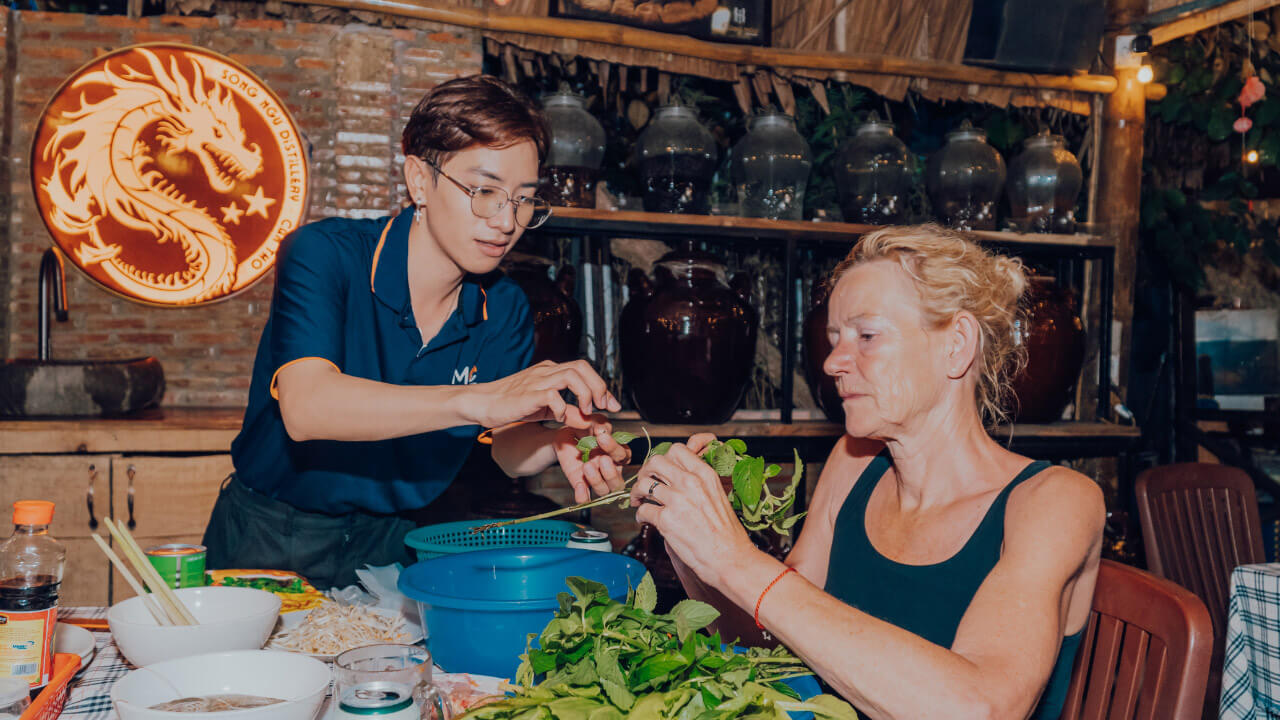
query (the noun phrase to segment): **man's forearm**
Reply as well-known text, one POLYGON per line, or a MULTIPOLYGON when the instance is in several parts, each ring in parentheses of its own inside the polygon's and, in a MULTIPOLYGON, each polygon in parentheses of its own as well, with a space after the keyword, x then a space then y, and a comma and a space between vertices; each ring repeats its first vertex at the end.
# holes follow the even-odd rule
POLYGON ((523 423, 499 430, 494 432, 491 450, 494 461, 509 477, 523 477, 537 474, 557 462, 553 441, 556 429, 547 428, 538 423, 523 423))
POLYGON ((468 394, 475 390, 468 386, 400 386, 351 376, 326 368, 313 372, 282 374, 279 380, 279 401, 286 430, 294 441, 321 440, 374 441, 407 436, 475 423, 468 416, 468 394))

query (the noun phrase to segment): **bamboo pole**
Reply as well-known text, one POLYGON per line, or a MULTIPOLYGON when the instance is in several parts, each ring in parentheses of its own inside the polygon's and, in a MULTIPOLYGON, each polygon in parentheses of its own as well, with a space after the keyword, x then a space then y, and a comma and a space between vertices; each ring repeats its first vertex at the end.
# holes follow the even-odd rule
POLYGON ((913 78, 925 78, 988 86, 1074 91, 1106 94, 1116 91, 1116 78, 1100 75, 1052 75, 1002 71, 953 63, 882 55, 807 51, 783 48, 770 48, 709 42, 683 36, 612 24, 544 17, 521 17, 459 7, 436 7, 427 0, 307 0, 297 3, 405 17, 488 31, 515 33, 592 42, 733 64, 826 71, 840 71, 913 78))

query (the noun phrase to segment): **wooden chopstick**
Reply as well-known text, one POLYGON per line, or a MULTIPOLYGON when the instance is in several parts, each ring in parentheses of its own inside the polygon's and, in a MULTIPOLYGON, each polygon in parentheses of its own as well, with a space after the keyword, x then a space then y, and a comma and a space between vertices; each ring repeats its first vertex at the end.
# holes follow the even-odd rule
POLYGON ((155 599, 148 593, 130 571, 128 567, 97 533, 93 533, 91 536, 103 552, 124 578, 137 595, 141 597, 145 606, 159 625, 168 625, 172 624, 156 603, 155 599))
POLYGON ((160 601, 161 606, 177 625, 193 625, 198 624, 195 619, 149 561, 140 547, 124 527, 115 522, 109 517, 104 517, 103 521, 112 535, 121 545, 126 555, 134 565, 139 574, 160 601))

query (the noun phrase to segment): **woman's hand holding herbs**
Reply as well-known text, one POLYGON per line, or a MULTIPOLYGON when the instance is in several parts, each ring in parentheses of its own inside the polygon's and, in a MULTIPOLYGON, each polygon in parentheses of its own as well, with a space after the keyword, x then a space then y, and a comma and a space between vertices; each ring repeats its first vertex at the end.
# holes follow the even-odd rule
POLYGON ((631 505, 638 507, 636 520, 654 525, 663 535, 668 549, 709 585, 720 586, 720 573, 757 551, 724 489, 720 475, 702 456, 710 444, 716 442, 713 436, 700 435, 690 438, 689 444, 675 444, 663 455, 651 457, 641 470, 631 492, 631 505))
POLYGON ((593 491, 598 497, 624 489, 625 480, 620 469, 631 461, 631 453, 628 447, 617 439, 606 416, 598 414, 582 415, 576 408, 568 407, 565 414, 565 425, 556 431, 553 442, 555 454, 575 495, 575 502, 581 503, 589 500, 593 491))

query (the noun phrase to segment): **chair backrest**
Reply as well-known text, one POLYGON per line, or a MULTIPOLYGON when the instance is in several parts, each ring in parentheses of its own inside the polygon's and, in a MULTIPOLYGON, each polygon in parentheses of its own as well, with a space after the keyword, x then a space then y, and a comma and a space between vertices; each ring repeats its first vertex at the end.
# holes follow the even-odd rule
POLYGON ((1148 566, 1153 573, 1170 579, 1195 593, 1208 606, 1217 636, 1222 638, 1226 616, 1231 572, 1238 565, 1265 562, 1258 507, 1253 482, 1244 471, 1230 466, 1201 463, 1183 463, 1148 469, 1139 475, 1135 489, 1148 566))
POLYGON ((1102 560, 1088 623, 1075 664, 1061 720, 1198 720, 1201 716, 1212 649, 1212 626, 1204 603, 1186 589, 1144 571, 1107 560, 1102 560))

